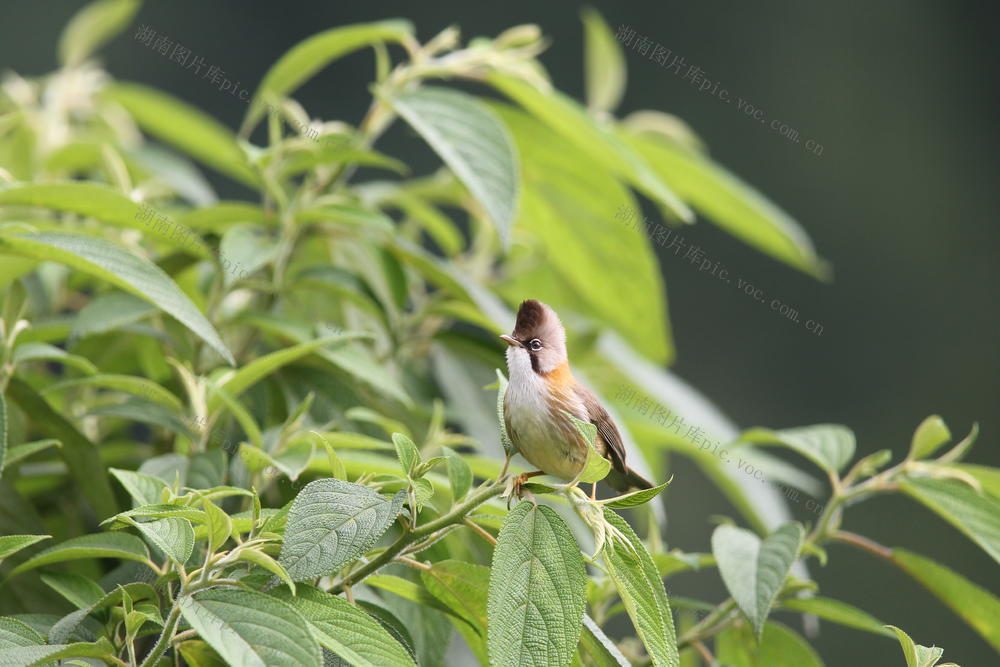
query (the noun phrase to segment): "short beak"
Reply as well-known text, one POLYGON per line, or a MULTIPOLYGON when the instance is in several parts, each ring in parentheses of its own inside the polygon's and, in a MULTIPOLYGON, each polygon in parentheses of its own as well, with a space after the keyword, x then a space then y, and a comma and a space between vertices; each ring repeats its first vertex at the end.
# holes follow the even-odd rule
POLYGON ((509 346, 524 347, 522 343, 513 337, 507 334, 503 334, 498 337, 508 344, 509 346))

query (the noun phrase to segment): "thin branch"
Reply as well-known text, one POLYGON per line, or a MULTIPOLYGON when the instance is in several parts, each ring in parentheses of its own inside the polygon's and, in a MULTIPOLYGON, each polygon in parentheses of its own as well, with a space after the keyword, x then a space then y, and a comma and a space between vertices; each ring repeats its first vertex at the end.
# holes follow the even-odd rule
MULTIPOLYGON (((423 571, 429 571, 433 568, 430 566, 405 556, 397 556, 395 560, 408 566, 423 571)), ((348 588, 344 590, 350 590, 348 588)))
POLYGON ((839 530, 831 535, 832 539, 847 543, 887 560, 892 560, 893 555, 892 550, 870 539, 860 535, 846 531, 839 530))
POLYGON ((494 546, 497 544, 497 540, 490 533, 467 517, 464 520, 465 525, 467 526, 477 533, 490 544, 494 546))

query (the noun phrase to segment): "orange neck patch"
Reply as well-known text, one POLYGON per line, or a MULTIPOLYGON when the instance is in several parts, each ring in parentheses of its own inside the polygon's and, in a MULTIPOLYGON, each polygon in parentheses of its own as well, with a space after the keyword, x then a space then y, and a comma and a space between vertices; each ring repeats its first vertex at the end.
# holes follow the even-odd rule
POLYGON ((546 382, 560 387, 564 387, 572 385, 575 381, 574 377, 570 369, 568 362, 564 362, 553 370, 543 375, 546 382))

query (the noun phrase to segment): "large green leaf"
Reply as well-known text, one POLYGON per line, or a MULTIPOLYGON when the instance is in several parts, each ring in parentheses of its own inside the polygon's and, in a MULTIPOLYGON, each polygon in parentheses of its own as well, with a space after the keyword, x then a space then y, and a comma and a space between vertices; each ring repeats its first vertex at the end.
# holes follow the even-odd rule
POLYGON ((373 546, 393 522, 402 505, 403 496, 402 492, 392 499, 386 498, 369 487, 334 479, 321 479, 309 483, 296 497, 289 512, 281 554, 279 560, 296 582, 333 573, 373 546))
POLYGON ((789 628, 779 623, 769 621, 764 625, 763 634, 758 643, 755 639, 753 630, 745 624, 728 629, 719 635, 716 641, 716 656, 720 663, 732 667, 823 667, 823 662, 806 640, 789 628))
POLYGON ((654 563, 644 545, 626 521, 611 510, 605 508, 604 517, 628 542, 627 547, 616 540, 608 540, 602 552, 607 570, 613 580, 627 612, 655 667, 676 667, 680 664, 671 609, 662 581, 654 563))
POLYGON ((892 632, 886 629, 883 623, 866 612, 852 605, 833 599, 817 596, 802 598, 789 598, 781 602, 782 608, 814 615, 820 618, 872 633, 890 637, 894 636, 892 632))
POLYGON ((94 643, 84 643, 18 646, 0 649, 0 665, 7 665, 21 667, 31 667, 35 665, 49 665, 56 661, 72 658, 94 658, 106 660, 114 655, 114 648, 105 637, 94 643))
POLYGON ((144 537, 179 566, 183 566, 191 556, 194 544, 194 532, 193 527, 188 519, 180 517, 167 517, 149 521, 143 522, 131 521, 144 537))
POLYGON ((233 357, 212 325, 164 271, 149 261, 105 240, 84 236, 59 233, 39 233, 0 236, 0 254, 13 254, 41 260, 56 261, 109 282, 150 302, 174 317, 213 347, 230 364, 234 363, 233 357))
POLYGON ((912 478, 900 481, 900 488, 909 495, 919 501, 942 517, 965 534, 987 552, 995 560, 1000 564, 1000 501, 988 496, 981 495, 965 484, 954 480, 923 478, 912 478))
POLYGON ((156 383, 143 377, 113 374, 99 374, 86 377, 67 380, 49 385, 43 391, 43 395, 74 387, 97 387, 126 392, 146 398, 153 402, 177 412, 181 412, 184 407, 182 402, 173 394, 156 383))
POLYGON ((60 37, 58 48, 60 61, 64 65, 72 67, 81 63, 105 43, 126 28, 141 4, 140 0, 99 0, 86 5, 75 13, 60 37))
POLYGON ((513 277, 512 292, 530 293, 562 312, 568 309, 590 314, 594 320, 620 333, 630 344, 655 363, 668 361, 673 355, 666 314, 666 297, 661 272, 654 254, 642 230, 622 224, 614 217, 622 204, 635 202, 630 192, 614 176, 603 159, 596 160, 577 145, 526 114, 504 105, 494 106, 514 136, 522 165, 522 189, 517 227, 545 258, 543 267, 536 274, 528 271, 513 277), (599 267, 601 280, 594 280, 595 267, 599 267))
POLYGON ((97 296, 76 314, 70 336, 70 342, 86 336, 108 332, 139 321, 154 313, 156 309, 147 302, 128 293, 115 291, 97 296))
POLYGON ((658 136, 648 134, 634 135, 622 131, 621 136, 625 142, 646 159, 658 176, 669 184, 679 196, 716 224, 735 236, 777 259, 818 277, 825 277, 830 270, 817 255, 807 235, 795 220, 756 190, 702 154, 693 152, 686 147, 658 136))
POLYGON ((44 639, 35 629, 21 621, 12 618, 0 617, 0 650, 10 648, 22 646, 30 646, 41 645, 45 643, 44 639))
POLYGON ((996 650, 1000 652, 1000 600, 994 595, 952 570, 929 559, 909 551, 897 548, 892 551, 892 561, 922 584, 961 617, 996 650))
MULTIPOLYGON (((499 73, 487 75, 487 81, 586 154, 582 167, 592 168, 596 165, 607 165, 613 174, 623 179, 660 204, 665 213, 672 217, 689 222, 694 220, 693 213, 671 188, 650 167, 641 156, 620 139, 612 128, 591 117, 572 99, 555 90, 543 92, 523 80, 499 73)), ((616 211, 626 200, 619 199, 610 203, 616 211)), ((529 161, 522 151, 524 162, 529 161)))
POLYGON ((130 534, 116 532, 114 533, 95 533, 69 539, 40 552, 14 569, 9 577, 49 564, 75 560, 97 558, 110 558, 143 562, 148 561, 148 551, 142 540, 130 534))
POLYGON ((625 59, 620 45, 611 30, 598 12, 590 8, 584 8, 582 15, 585 31, 585 77, 587 105, 591 111, 604 112, 612 112, 618 106, 625 91, 626 77, 625 59))
POLYGON ((355 667, 381 667, 389 665, 414 665, 413 661, 406 649, 377 621, 356 606, 341 598, 308 586, 299 586, 296 596, 283 587, 270 594, 291 605, 305 618, 313 635, 321 645, 355 667))
POLYGON ((70 212, 121 227, 138 229, 170 245, 202 257, 210 256, 210 250, 200 240, 196 232, 176 222, 170 220, 147 205, 138 203, 102 184, 86 182, 57 182, 53 183, 15 183, 0 187, 0 205, 43 207, 59 211, 70 212))
POLYGON ((835 424, 821 424, 809 426, 779 430, 755 428, 743 432, 739 437, 740 441, 761 445, 784 446, 804 456, 823 469, 829 472, 838 472, 850 461, 854 454, 856 445, 854 433, 847 427, 835 424))
POLYGON ((509 242, 510 233, 517 210, 519 171, 518 160, 510 134, 493 111, 475 98, 461 92, 439 88, 424 87, 393 97, 390 102, 400 115, 425 139, 483 206, 506 246, 509 242))
POLYGON ((732 596, 751 622, 756 633, 760 636, 769 612, 799 552, 804 535, 803 527, 797 523, 789 523, 778 528, 763 541, 754 533, 729 525, 722 525, 716 528, 712 536, 712 552, 715 557, 722 578, 732 596))
POLYGON ((8 535, 4 536, 0 536, 0 561, 29 546, 45 539, 51 539, 51 536, 45 535, 8 535))
POLYGON ((256 186, 257 177, 247 164, 246 158, 231 131, 203 112, 159 90, 137 84, 118 82, 106 87, 104 94, 110 99, 120 103, 146 132, 188 154, 207 165, 247 185, 256 186))
POLYGON ((96 516, 107 516, 115 514, 118 510, 107 472, 101 460, 98 448, 30 386, 21 379, 15 377, 10 380, 6 394, 17 403, 25 414, 30 415, 36 428, 61 442, 60 453, 70 473, 96 516))
POLYGON ((481 664, 489 663, 489 658, 486 644, 487 630, 487 612, 490 577, 490 568, 480 565, 457 560, 445 560, 434 563, 429 570, 421 571, 421 579, 427 590, 450 610, 454 619, 453 623, 481 664))
POLYGON ((568 526, 551 508, 521 501, 505 518, 493 555, 488 601, 488 647, 491 665, 568 665, 574 656, 579 639, 585 599, 586 574, 580 550, 568 526))
POLYGON ((304 617, 288 604, 257 591, 225 589, 210 589, 191 596, 183 596, 179 601, 184 620, 230 664, 246 667, 264 667, 268 665, 295 665, 318 666, 323 664, 320 648, 304 617))
POLYGON ((286 96, 332 61, 365 46, 387 42, 401 43, 412 39, 413 28, 409 22, 401 20, 388 20, 338 27, 318 33, 298 43, 283 55, 266 73, 255 95, 241 129, 241 134, 248 134, 266 111, 266 104, 275 102, 278 98, 286 96))
MULTIPOLYGON (((349 339, 349 335, 337 334, 331 336, 299 344, 292 347, 279 350, 257 358, 242 367, 219 384, 219 388, 234 398, 261 380, 282 367, 294 362, 303 357, 332 343, 339 342, 349 339)), ((215 392, 208 398, 208 410, 211 414, 226 403, 220 392, 215 392)))

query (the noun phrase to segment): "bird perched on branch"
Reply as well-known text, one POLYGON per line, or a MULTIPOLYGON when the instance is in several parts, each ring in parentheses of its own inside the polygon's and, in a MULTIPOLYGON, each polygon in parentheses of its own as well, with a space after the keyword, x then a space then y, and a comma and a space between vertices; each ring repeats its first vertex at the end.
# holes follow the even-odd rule
POLYGON ((575 479, 582 469, 587 458, 588 444, 567 413, 584 422, 591 422, 597 428, 596 451, 611 462, 613 468, 606 479, 609 486, 620 491, 652 488, 652 484, 626 464, 626 453, 619 430, 596 396, 573 377, 568 361, 565 330, 555 311, 545 304, 530 298, 520 304, 513 333, 499 336, 509 345, 506 352, 509 382, 504 398, 504 420, 510 440, 521 455, 539 470, 524 477, 546 474, 568 481, 575 479))

